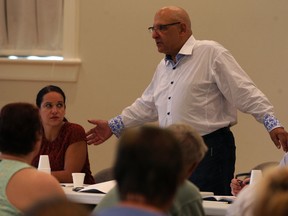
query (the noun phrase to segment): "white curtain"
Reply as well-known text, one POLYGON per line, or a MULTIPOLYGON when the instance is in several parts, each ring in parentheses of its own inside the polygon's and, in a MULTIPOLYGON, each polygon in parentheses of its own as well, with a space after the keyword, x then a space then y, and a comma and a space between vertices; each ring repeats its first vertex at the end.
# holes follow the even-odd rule
POLYGON ((63 8, 63 0, 0 0, 0 55, 21 55, 25 56, 30 55, 61 55, 62 47, 63 8))

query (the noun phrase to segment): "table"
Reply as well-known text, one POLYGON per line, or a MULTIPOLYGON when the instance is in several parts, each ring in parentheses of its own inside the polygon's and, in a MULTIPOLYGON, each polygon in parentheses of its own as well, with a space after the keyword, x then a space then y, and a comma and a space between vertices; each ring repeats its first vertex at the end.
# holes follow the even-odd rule
POLYGON ((206 215, 209 216, 223 216, 225 215, 227 210, 230 205, 230 204, 222 202, 212 201, 203 201, 203 207, 206 215))
POLYGON ((96 193, 92 193, 76 192, 72 190, 74 185, 66 184, 61 186, 63 186, 63 189, 68 199, 74 202, 75 202, 83 204, 98 204, 105 195, 106 194, 96 193))
MULTIPOLYGON (((65 187, 63 184, 63 189, 68 199, 74 202, 80 203, 83 204, 90 204, 97 205, 105 195, 105 194, 98 193, 94 193, 76 192, 72 190, 74 185, 70 184, 65 184, 65 187)), ((212 201, 203 201, 203 207, 206 215, 209 216, 224 216, 230 204, 222 202, 212 201)))

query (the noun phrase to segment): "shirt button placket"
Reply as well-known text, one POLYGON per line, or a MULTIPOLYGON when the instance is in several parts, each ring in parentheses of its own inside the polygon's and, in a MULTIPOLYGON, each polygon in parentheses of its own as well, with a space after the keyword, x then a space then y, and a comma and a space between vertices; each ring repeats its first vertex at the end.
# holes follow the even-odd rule
POLYGON ((169 96, 172 94, 172 87, 174 83, 173 79, 171 82, 170 80, 170 85, 168 95, 169 95, 168 98, 167 114, 168 124, 172 124, 172 117, 171 112, 172 102, 171 98, 173 97, 169 96))

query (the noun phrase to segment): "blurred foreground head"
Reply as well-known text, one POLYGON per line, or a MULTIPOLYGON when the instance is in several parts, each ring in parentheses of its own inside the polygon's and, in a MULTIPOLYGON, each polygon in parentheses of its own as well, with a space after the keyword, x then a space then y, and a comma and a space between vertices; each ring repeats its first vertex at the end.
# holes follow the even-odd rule
POLYGON ((201 161, 204 157, 208 149, 202 137, 201 136, 195 129, 188 125, 183 123, 176 123, 178 124, 173 124, 168 127, 169 130, 173 132, 177 139, 180 143, 180 147, 181 147, 184 165, 184 178, 186 178, 190 176, 193 171, 201 161))
POLYGON ((23 216, 89 216, 90 212, 88 208, 83 205, 78 204, 70 201, 66 199, 56 198, 52 199, 50 199, 38 202, 31 208, 25 212, 23 216))
POLYGON ((181 181, 182 177, 183 167, 182 152, 180 148, 179 143, 172 132, 167 129, 151 126, 144 126, 137 128, 127 129, 122 135, 119 141, 114 169, 115 178, 117 182, 121 200, 126 201, 132 198, 139 197, 147 204, 163 209, 167 209, 173 199, 177 188, 181 181))
POLYGON ((38 109, 37 107, 31 104, 27 103, 11 103, 6 105, 1 109, 0 118, 0 152, 7 154, 16 155, 26 155, 33 151, 37 142, 41 140, 42 134, 42 127, 38 109))
POLYGON ((288 167, 278 167, 267 171, 263 178, 259 183, 257 192, 257 196, 255 200, 255 204, 254 215, 257 216, 269 216, 273 215, 278 216, 288 216, 288 167))

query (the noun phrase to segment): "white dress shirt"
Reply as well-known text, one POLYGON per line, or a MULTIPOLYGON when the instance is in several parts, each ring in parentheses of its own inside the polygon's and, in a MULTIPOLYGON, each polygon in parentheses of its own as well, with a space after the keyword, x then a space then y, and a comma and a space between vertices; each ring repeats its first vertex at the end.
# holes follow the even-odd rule
POLYGON ((228 50, 216 42, 212 41, 200 41, 191 36, 184 45, 176 57, 178 61, 175 65, 167 56, 158 64, 153 79, 140 98, 139 98, 130 106, 124 109, 121 115, 116 118, 122 121, 121 126, 112 126, 116 121, 112 119, 109 124, 113 132, 118 128, 136 126, 147 122, 158 121, 161 127, 165 127, 175 123, 186 123, 197 129, 198 132, 202 135, 208 134, 218 129, 237 124, 237 109, 245 113, 251 114, 261 123, 265 123, 265 118, 267 118, 265 126, 269 131, 276 127, 281 126, 279 122, 274 116, 273 107, 267 98, 256 86, 235 60, 228 50))

